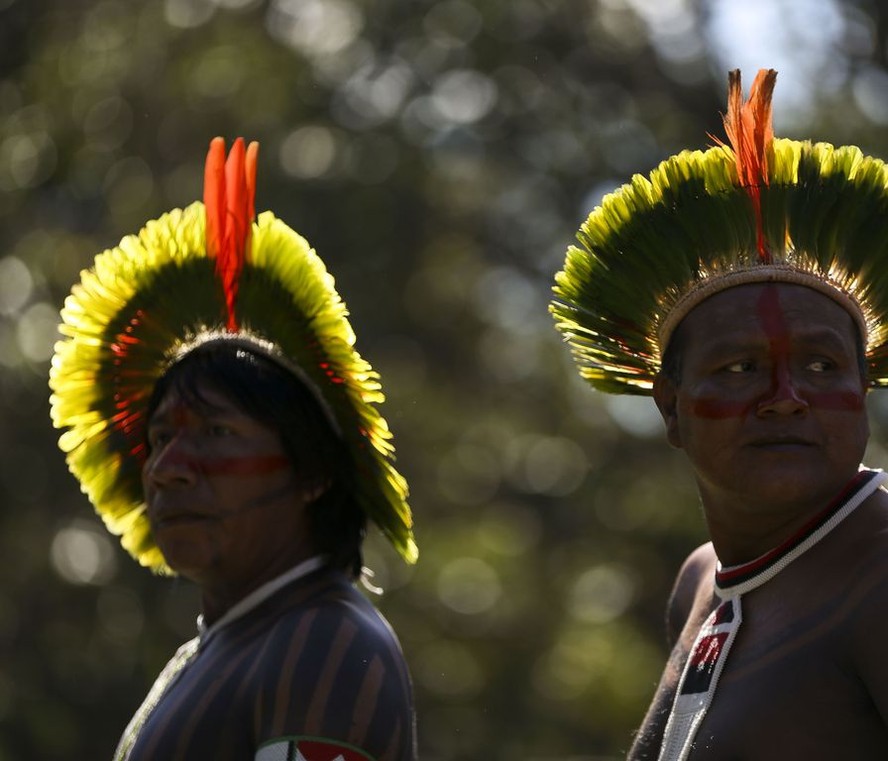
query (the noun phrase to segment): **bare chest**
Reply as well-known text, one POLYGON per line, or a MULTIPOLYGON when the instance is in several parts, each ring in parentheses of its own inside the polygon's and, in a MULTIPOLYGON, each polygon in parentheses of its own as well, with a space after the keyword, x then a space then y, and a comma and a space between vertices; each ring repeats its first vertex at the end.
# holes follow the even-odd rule
POLYGON ((856 671, 849 632, 847 600, 838 588, 829 587, 810 592, 791 596, 781 583, 746 596, 743 601, 743 622, 730 651, 712 703, 698 731, 690 759, 753 759, 758 760, 802 758, 812 761, 840 758, 881 758, 888 754, 888 733, 856 671))

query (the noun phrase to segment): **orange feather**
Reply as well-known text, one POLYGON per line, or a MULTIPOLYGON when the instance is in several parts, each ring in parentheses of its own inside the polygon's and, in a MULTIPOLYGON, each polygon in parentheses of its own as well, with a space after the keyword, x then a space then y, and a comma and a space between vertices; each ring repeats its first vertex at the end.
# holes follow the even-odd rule
POLYGON ((249 255, 252 224, 255 217, 255 196, 258 143, 254 142, 245 150, 243 138, 236 138, 226 161, 224 139, 216 137, 211 142, 205 169, 204 201, 206 210, 206 235, 208 255, 216 258, 216 272, 222 283, 227 307, 227 331, 236 332, 239 326, 236 313, 236 302, 239 278, 249 255))
POLYGON ((770 263, 771 258, 764 234, 761 206, 761 187, 769 185, 768 172, 768 154, 773 137, 772 114, 772 99, 777 73, 774 69, 760 69, 757 74, 750 90, 749 99, 744 103, 742 98, 741 77, 739 69, 729 72, 728 108, 723 120, 725 131, 735 156, 739 182, 747 191, 753 203, 757 227, 757 247, 762 263, 770 263))
POLYGON ((225 226, 225 143, 221 137, 216 137, 211 141, 205 164, 204 187, 204 202, 206 213, 206 242, 208 255, 215 258, 221 249, 225 226))

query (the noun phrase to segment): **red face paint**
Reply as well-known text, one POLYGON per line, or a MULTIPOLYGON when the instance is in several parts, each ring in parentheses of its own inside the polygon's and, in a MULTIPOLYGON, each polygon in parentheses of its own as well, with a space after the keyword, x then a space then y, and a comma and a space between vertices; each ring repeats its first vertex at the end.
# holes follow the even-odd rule
POLYGON ((184 428, 189 418, 190 411, 187 405, 182 401, 178 401, 169 412, 171 422, 175 428, 184 428))
POLYGON ((812 405, 822 409, 841 411, 861 411, 864 407, 864 395, 863 390, 859 393, 849 391, 845 392, 836 392, 814 393, 808 395, 812 405))
MULTIPOLYGON (((756 402, 742 401, 723 401, 712 399, 702 399, 693 401, 689 408, 695 416, 707 419, 725 419, 744 416, 753 410, 756 406, 756 402)), ((806 393, 805 397, 808 401, 810 407, 826 410, 841 411, 861 411, 864 406, 864 394, 850 391, 840 392, 806 393)))
POLYGON ((204 475, 218 475, 239 477, 262 476, 285 470, 292 466, 290 459, 283 455, 215 457, 208 457, 196 456, 176 451, 163 453, 164 461, 167 466, 190 468, 204 475))
POLYGON ((743 417, 752 409, 754 405, 747 401, 727 401, 703 398, 705 399, 694 400, 690 407, 691 413, 698 417, 706 419, 726 419, 736 417, 743 417))
POLYGON ((768 285, 763 288, 755 307, 760 325, 768 340, 768 357, 771 368, 770 386, 764 394, 752 399, 732 399, 702 398, 693 401, 690 406, 691 413, 704 419, 725 419, 745 416, 757 410, 760 406, 780 402, 796 403, 801 408, 814 408, 839 411, 860 411, 864 406, 864 390, 862 384, 859 392, 855 390, 820 391, 808 388, 803 394, 798 388, 792 377, 791 367, 792 357, 792 335, 779 299, 779 288, 774 285, 768 285))
POLYGON ((291 467, 291 461, 286 456, 278 455, 270 456, 252 456, 213 458, 209 460, 199 460, 199 467, 204 474, 211 475, 224 475, 242 477, 267 475, 284 470, 291 467))
POLYGON ((772 370, 768 401, 786 400, 807 407, 807 403, 798 394, 791 375, 791 341, 784 314, 780 304, 778 288, 770 284, 764 288, 758 301, 756 310, 759 317, 759 321, 768 339, 769 347, 768 352, 772 370))
POLYGON ((157 451, 149 454, 149 467, 157 473, 159 462, 161 468, 186 468, 206 476, 252 477, 269 475, 292 468, 292 461, 284 454, 252 455, 212 455, 213 449, 203 452, 200 447, 174 445, 175 440, 183 436, 187 439, 195 434, 193 428, 203 426, 206 421, 180 398, 175 397, 160 407, 161 412, 156 418, 156 422, 168 442, 157 447, 157 451))
POLYGON ((769 338, 769 351, 773 369, 772 382, 773 394, 775 398, 782 392, 798 401, 820 409, 842 411, 860 411, 864 405, 864 392, 862 386, 860 392, 850 391, 810 391, 800 398, 792 382, 789 371, 790 361, 790 338, 783 312, 780 306, 778 289, 771 285, 765 288, 759 301, 758 308, 762 326, 769 338))

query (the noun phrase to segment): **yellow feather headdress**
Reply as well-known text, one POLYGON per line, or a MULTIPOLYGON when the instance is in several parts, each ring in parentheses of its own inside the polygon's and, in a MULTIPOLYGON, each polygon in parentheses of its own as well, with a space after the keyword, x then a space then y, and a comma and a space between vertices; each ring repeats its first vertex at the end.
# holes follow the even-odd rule
POLYGON ((59 442, 71 471, 108 527, 140 563, 160 572, 170 572, 153 538, 145 510, 140 471, 145 457, 145 410, 154 385, 174 361, 208 334, 234 335, 298 368, 322 399, 353 456, 358 475, 357 500, 408 563, 415 562, 419 554, 413 536, 407 484, 395 468, 391 433, 376 405, 384 400, 379 376, 354 348, 355 338, 346 309, 322 261, 303 238, 268 211, 255 217, 254 207, 257 143, 247 146, 238 138, 226 160, 224 140, 216 138, 211 143, 206 166, 204 200, 149 221, 138 234, 125 237, 118 246, 99 254, 65 301, 60 330, 65 337, 56 344, 50 375, 52 422, 64 431, 59 442))

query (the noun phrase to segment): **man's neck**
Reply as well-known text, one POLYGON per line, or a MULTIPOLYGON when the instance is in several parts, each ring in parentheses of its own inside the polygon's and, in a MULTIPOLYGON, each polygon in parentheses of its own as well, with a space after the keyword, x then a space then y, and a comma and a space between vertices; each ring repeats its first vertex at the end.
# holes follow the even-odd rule
POLYGON ((327 558, 321 554, 303 560, 285 571, 255 587, 248 593, 240 597, 236 603, 229 605, 219 614, 212 617, 208 615, 207 600, 204 596, 203 611, 198 620, 198 625, 202 635, 208 634, 210 630, 218 628, 246 613, 285 586, 325 565, 327 558))
POLYGON ((269 558, 264 566, 230 579, 193 579, 200 585, 203 621, 209 626, 226 614, 226 612, 263 585, 275 579, 315 554, 309 547, 300 545, 289 551, 283 552, 269 558))
POLYGON ((750 497, 729 495, 717 498, 701 489, 703 508, 710 536, 719 561, 725 566, 732 566, 752 561, 788 541, 840 496, 853 478, 853 474, 824 493, 810 496, 806 499, 768 504, 757 500, 754 509, 750 507, 751 501, 750 497))
POLYGON ((719 521, 707 515, 709 531, 717 557, 723 565, 730 566, 746 563, 763 555, 786 541, 804 526, 812 513, 807 511, 800 514, 788 516, 781 522, 773 521, 769 526, 737 524, 731 520, 719 521))

